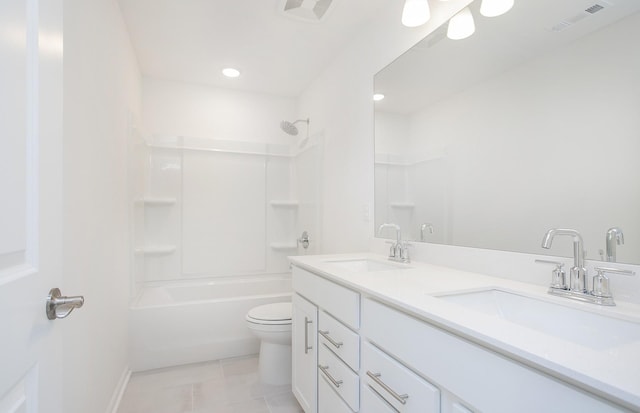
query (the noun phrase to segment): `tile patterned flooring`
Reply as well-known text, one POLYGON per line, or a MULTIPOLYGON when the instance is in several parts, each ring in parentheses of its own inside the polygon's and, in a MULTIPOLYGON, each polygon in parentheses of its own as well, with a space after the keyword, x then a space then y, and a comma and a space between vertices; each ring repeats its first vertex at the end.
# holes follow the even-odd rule
POLYGON ((260 383, 258 375, 258 356, 251 356, 154 370, 132 374, 119 407, 118 413, 304 413, 291 392, 290 385, 280 386, 273 386, 260 383))

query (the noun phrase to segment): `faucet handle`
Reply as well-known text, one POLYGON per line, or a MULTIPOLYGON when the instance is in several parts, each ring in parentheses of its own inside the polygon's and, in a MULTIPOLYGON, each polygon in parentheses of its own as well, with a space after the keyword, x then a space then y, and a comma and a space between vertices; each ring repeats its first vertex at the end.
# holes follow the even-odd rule
POLYGON ((408 263, 410 260, 409 248, 413 248, 413 244, 411 244, 407 241, 403 241, 400 245, 400 257, 403 261, 408 263))
POLYGON ((635 275, 635 271, 606 267, 595 267, 594 269, 597 273, 593 278, 593 288, 591 292, 593 296, 605 299, 610 299, 611 304, 609 305, 614 305, 610 288, 609 278, 604 273, 612 273, 632 276, 635 275))
POLYGON ((609 279, 605 274, 605 268, 596 267, 595 269, 597 273, 593 278, 593 288, 591 294, 597 297, 607 298, 611 298, 612 296, 609 283, 609 279))
POLYGON ((394 258, 396 257, 396 253, 397 243, 393 241, 389 240, 386 240, 385 243, 391 245, 389 251, 389 258, 394 258))
POLYGON ((598 272, 607 273, 612 273, 631 276, 635 275, 635 272, 631 270, 626 270, 608 267, 597 267, 593 268, 598 272))
POLYGON ((559 289, 563 290, 567 288, 566 279, 566 273, 563 268, 565 264, 559 261, 536 259, 535 261, 536 263, 547 264, 555 265, 556 267, 552 272, 552 277, 550 287, 554 289, 559 289))

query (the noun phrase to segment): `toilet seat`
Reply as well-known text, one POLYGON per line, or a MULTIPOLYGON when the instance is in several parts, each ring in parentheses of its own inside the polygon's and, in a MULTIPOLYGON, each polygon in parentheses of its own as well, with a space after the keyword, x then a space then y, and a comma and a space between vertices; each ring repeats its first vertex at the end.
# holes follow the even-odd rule
POLYGON ((258 306, 252 309, 247 313, 246 318, 247 321, 254 324, 269 325, 291 325, 292 310, 292 306, 290 302, 284 302, 282 303, 275 303, 258 306))

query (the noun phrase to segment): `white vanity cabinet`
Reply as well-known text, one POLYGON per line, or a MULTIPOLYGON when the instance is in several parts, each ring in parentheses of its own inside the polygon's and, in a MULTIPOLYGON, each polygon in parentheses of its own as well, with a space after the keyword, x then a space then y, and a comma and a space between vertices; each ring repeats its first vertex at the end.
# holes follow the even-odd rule
POLYGON ((292 387, 294 394, 302 406, 306 413, 323 413, 356 412, 360 411, 360 378, 358 372, 360 364, 360 338, 357 331, 360 325, 360 294, 303 269, 293 266, 294 307, 293 326, 293 364, 292 387), (310 317, 307 311, 305 316, 295 316, 299 303, 304 303, 304 308, 316 310, 317 322, 308 323, 310 317), (299 343, 304 337, 304 323, 307 323, 308 343, 314 342, 313 348, 302 354, 305 347, 299 343), (302 389, 308 389, 311 382, 317 383, 312 396, 302 389), (315 359, 313 366, 310 361, 309 352, 315 359))
MULTIPOLYGON (((441 413, 477 411, 500 413, 580 412, 587 413, 621 412, 625 410, 604 400, 502 355, 498 354, 372 299, 363 299, 361 335, 388 354, 439 387, 442 394, 441 413), (464 403, 452 401, 454 393, 464 403)), ((363 357, 362 371, 369 369, 363 357)), ((403 392, 403 388, 398 387, 398 391, 403 392)))
POLYGON ((527 365, 522 359, 516 360, 433 324, 406 311, 393 307, 382 297, 370 297, 365 291, 361 293, 294 265, 293 270, 294 305, 293 326, 293 391, 307 413, 469 413, 480 412, 503 413, 564 413, 569 412, 592 413, 625 412, 629 411, 605 399, 527 365))
POLYGON ((316 306, 298 294, 294 294, 292 298, 292 391, 306 413, 317 413, 317 376, 315 372, 317 367, 317 325, 318 315, 316 306))

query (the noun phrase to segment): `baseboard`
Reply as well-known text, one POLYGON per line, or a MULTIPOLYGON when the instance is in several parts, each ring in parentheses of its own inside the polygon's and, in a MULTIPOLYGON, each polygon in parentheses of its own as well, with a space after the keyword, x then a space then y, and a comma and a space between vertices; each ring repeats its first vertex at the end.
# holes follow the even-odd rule
POLYGON ((108 408, 106 409, 106 413, 117 413, 117 412, 125 390, 130 378, 132 372, 128 365, 126 366, 115 388, 111 399, 108 408))

